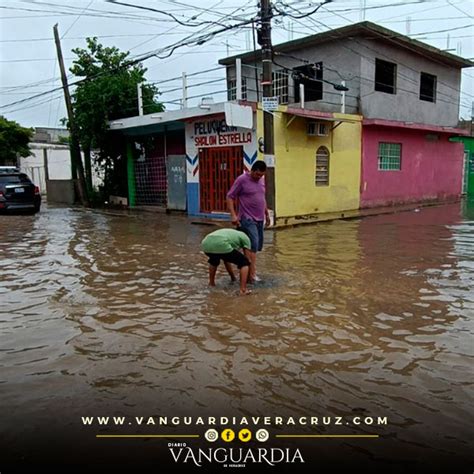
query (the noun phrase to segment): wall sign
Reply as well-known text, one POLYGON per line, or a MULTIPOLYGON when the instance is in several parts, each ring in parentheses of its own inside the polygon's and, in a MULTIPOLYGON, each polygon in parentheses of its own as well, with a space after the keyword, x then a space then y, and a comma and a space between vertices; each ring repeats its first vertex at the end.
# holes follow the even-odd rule
POLYGON ((230 145, 241 145, 251 143, 253 134, 249 131, 243 131, 236 127, 227 125, 225 119, 220 120, 211 120, 194 122, 193 127, 194 133, 193 138, 195 147, 229 146, 230 145))

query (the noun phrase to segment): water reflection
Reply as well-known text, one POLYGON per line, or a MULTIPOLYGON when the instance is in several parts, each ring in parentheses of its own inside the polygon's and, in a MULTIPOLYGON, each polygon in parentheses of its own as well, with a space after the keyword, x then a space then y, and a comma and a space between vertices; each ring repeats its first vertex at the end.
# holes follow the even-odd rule
MULTIPOLYGON (((325 415, 332 416, 359 413, 389 417, 390 426, 375 429, 392 441, 379 448, 378 456, 396 457, 395 445, 416 457, 445 452, 447 456, 468 453, 473 434, 467 419, 472 418, 468 382, 472 369, 472 345, 474 302, 474 225, 472 208, 450 205, 411 212, 267 232, 267 243, 258 264, 264 278, 250 297, 237 298, 238 289, 221 271, 217 288, 207 289, 207 265, 198 244, 211 228, 190 224, 185 218, 154 215, 129 215, 51 208, 35 216, 2 216, 0 223, 2 262, 0 285, 2 421, 14 448, 23 435, 43 432, 45 426, 77 428, 77 420, 86 413, 146 415, 171 414, 325 415), (60 412, 65 418, 50 420, 53 411, 60 412), (25 426, 28 417, 35 422, 25 426)), ((344 448, 370 459, 374 453, 350 441, 344 448)), ((358 432, 373 433, 375 427, 359 426, 358 432)))

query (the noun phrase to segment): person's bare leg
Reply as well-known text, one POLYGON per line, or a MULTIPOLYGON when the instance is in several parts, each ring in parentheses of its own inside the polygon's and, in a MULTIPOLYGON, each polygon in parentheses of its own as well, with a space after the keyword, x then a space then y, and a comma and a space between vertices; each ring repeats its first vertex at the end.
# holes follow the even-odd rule
POLYGON ((247 280, 249 276, 249 266, 245 266, 240 269, 240 295, 245 295, 251 293, 251 291, 247 289, 247 280))
POLYGON ((248 279, 249 277, 249 282, 253 282, 255 281, 256 271, 256 252, 251 252, 250 250, 249 254, 249 258, 250 264, 249 274, 248 279))
POLYGON ((225 261, 224 264, 227 271, 232 281, 236 281, 236 277, 233 270, 232 265, 228 262, 225 261))
POLYGON ((209 266, 209 286, 215 286, 215 278, 217 270, 217 267, 210 265, 209 266))

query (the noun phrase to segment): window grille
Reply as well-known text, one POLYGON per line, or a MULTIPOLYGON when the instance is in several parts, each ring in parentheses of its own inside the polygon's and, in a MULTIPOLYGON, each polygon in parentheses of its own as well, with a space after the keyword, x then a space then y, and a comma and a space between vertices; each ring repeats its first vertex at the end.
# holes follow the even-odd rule
POLYGON ((310 136, 328 136, 330 131, 329 124, 324 122, 316 122, 310 121, 307 125, 307 134, 310 136))
POLYGON ((329 186, 329 151, 326 147, 322 146, 317 149, 316 157, 316 161, 315 184, 317 186, 329 186))
MULTIPOLYGON (((229 79, 228 82, 228 99, 229 101, 236 100, 237 98, 237 81, 234 79, 229 79)), ((246 77, 242 77, 242 100, 247 100, 247 81, 246 77)))
POLYGON ((397 143, 383 143, 379 143, 378 164, 378 171, 388 171, 401 170, 401 144, 397 143))
POLYGON ((288 103, 288 96, 289 92, 288 83, 288 74, 283 71, 273 71, 272 74, 272 95, 278 97, 280 104, 284 104, 288 103))

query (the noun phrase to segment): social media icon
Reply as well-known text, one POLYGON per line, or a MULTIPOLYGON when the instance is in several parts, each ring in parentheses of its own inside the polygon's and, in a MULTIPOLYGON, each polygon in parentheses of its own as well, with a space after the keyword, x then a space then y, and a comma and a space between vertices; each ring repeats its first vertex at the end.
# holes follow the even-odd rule
POLYGON ((233 430, 231 429, 226 429, 222 431, 221 436, 222 440, 223 440, 226 442, 230 442, 234 440, 235 436, 235 434, 233 430))
POLYGON ((248 442, 251 440, 252 436, 252 435, 251 431, 245 428, 246 429, 241 429, 238 434, 238 438, 243 442, 248 442))
POLYGON ((208 429, 205 433, 204 435, 206 440, 210 442, 214 442, 218 439, 219 435, 217 431, 214 429, 208 429))
POLYGON ((268 440, 269 438, 269 432, 265 429, 259 429, 256 433, 256 439, 261 442, 264 442, 268 440))

